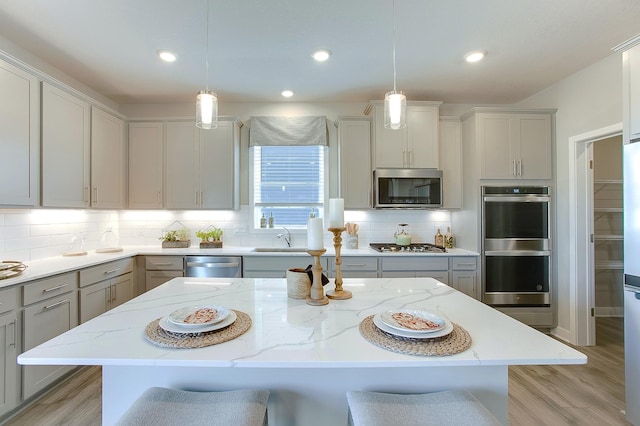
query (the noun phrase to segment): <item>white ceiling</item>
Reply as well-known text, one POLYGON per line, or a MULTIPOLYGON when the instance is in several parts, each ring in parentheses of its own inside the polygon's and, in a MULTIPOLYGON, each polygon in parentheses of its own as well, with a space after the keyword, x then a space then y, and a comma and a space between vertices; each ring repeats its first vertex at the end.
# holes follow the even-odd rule
MULTIPOLYGON (((640 0, 396 0, 397 87, 411 100, 439 100, 451 103, 491 104, 516 102, 613 53, 609 49, 640 32, 640 0), (483 63, 466 64, 462 55, 473 49, 485 49, 489 54, 483 63)), ((381 99, 393 86, 392 55, 392 0, 211 0, 210 29, 209 88, 218 93, 221 102, 345 102, 381 99), (309 57, 312 51, 321 46, 334 51, 329 62, 318 64, 309 57), (284 89, 292 89, 297 95, 285 101, 279 94, 284 89)), ((207 0, 0 0, 0 35, 120 104, 140 103, 192 102, 196 92, 205 87, 206 17, 207 0), (160 61, 154 52, 163 47, 177 52, 179 61, 169 65, 160 61)))

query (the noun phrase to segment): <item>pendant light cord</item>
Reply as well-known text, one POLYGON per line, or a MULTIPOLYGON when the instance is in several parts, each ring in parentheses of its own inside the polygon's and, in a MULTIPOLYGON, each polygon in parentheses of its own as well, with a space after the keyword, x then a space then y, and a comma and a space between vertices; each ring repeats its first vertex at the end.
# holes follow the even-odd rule
POLYGON ((205 76, 206 84, 206 88, 207 92, 209 90, 208 86, 209 66, 208 55, 209 57, 209 26, 210 4, 210 0, 207 0, 207 14, 206 19, 207 17, 206 28, 206 53, 205 58, 206 78, 205 76))
POLYGON ((394 83, 393 90, 395 94, 396 92, 396 27, 395 6, 395 0, 393 0, 393 54, 393 77, 394 83))

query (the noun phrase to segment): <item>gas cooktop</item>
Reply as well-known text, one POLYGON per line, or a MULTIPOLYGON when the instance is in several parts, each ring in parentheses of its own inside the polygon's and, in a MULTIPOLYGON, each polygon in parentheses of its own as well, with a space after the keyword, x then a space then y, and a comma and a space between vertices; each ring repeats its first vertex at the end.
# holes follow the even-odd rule
POLYGON ((379 252, 390 253, 394 252, 403 253, 401 252, 410 253, 420 253, 424 252, 441 253, 446 253, 446 247, 437 246, 433 244, 427 243, 412 243, 407 246, 402 246, 392 243, 370 243, 370 247, 375 250, 379 252))

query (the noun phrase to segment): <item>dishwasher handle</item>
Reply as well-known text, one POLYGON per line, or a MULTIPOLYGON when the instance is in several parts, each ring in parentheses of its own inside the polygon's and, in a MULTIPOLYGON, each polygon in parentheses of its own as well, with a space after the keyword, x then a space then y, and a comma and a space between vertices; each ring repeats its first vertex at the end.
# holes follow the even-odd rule
POLYGON ((186 264, 187 267, 193 267, 216 268, 235 268, 240 267, 240 264, 236 262, 202 262, 188 261, 186 264))

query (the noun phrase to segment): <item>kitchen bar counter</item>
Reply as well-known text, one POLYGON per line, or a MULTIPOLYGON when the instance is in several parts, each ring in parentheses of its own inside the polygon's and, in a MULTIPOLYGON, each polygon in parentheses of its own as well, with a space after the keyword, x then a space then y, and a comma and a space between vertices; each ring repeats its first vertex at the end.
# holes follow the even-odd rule
POLYGON ((368 390, 398 392, 423 392, 447 389, 467 389, 474 393, 503 423, 507 425, 508 365, 559 364, 581 364, 587 361, 583 354, 431 278, 365 279, 344 279, 344 288, 353 292, 352 299, 331 302, 324 306, 309 306, 304 300, 287 299, 284 279, 212 279, 176 278, 70 331, 20 355, 18 359, 20 364, 103 365, 103 425, 111 425, 145 389, 151 386, 164 386, 198 390, 215 390, 262 387, 272 390, 269 406, 270 425, 320 425, 347 424, 347 407, 345 394, 346 390, 368 390), (473 341, 472 348, 456 355, 441 357, 427 357, 398 354, 372 345, 360 335, 358 325, 367 316, 398 308, 429 309, 468 330, 473 341), (143 336, 145 325, 179 308, 205 303, 222 305, 248 313, 253 324, 246 334, 226 343, 199 349, 164 349, 147 342, 143 336))
MULTIPOLYGON (((61 255, 54 257, 24 262, 28 267, 20 276, 9 279, 0 280, 0 288, 18 284, 108 262, 138 255, 173 255, 178 256, 193 255, 216 256, 289 256, 310 257, 305 251, 295 252, 280 252, 276 251, 256 252, 254 247, 225 247, 217 249, 200 249, 197 244, 187 248, 176 248, 164 249, 159 246, 134 246, 124 247, 123 252, 111 253, 98 253, 90 250, 87 255, 66 257, 61 255)), ((479 253, 457 248, 449 249, 447 253, 380 253, 368 247, 356 249, 348 249, 342 248, 341 257, 360 256, 373 256, 377 257, 386 256, 394 257, 405 256, 409 257, 430 256, 479 256, 479 253)), ((327 247, 327 251, 324 256, 335 256, 334 247, 327 247)))

